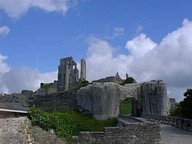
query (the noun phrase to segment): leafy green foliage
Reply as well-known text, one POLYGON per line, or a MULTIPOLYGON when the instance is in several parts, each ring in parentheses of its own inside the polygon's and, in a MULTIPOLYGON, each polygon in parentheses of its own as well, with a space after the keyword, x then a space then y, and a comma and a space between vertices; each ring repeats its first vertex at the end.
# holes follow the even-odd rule
POLYGON ((183 101, 180 102, 181 112, 182 117, 192 119, 192 89, 187 89, 187 90, 184 94, 185 97, 183 101))
POLYGON ((84 87, 88 85, 89 85, 89 81, 85 80, 80 80, 80 83, 79 88, 84 87))
POLYGON ((41 88, 43 88, 47 90, 54 84, 52 83, 43 83, 41 88))
POLYGON ((123 85, 127 84, 134 83, 136 82, 134 78, 133 77, 129 77, 121 84, 123 85))
POLYGON ((128 98, 126 99, 120 103, 120 114, 127 115, 131 114, 132 110, 132 103, 131 99, 128 98))
POLYGON ((177 109, 172 113, 171 114, 171 115, 180 117, 192 119, 192 89, 187 89, 187 90, 184 94, 185 97, 183 101, 181 101, 177 107, 177 109))
POLYGON ((48 130, 53 129, 55 132, 57 136, 69 139, 74 135, 76 135, 80 132, 78 131, 99 131, 103 129, 105 127, 111 126, 115 126, 116 124, 116 119, 110 119, 102 121, 96 120, 95 119, 88 115, 83 115, 77 112, 49 112, 51 113, 46 112, 34 107, 33 107, 28 111, 28 115, 29 119, 31 119, 33 125, 37 125, 46 130, 48 130))
POLYGON ((175 110, 170 112, 170 116, 182 117, 181 113, 182 109, 180 105, 178 104, 176 109, 175 110))

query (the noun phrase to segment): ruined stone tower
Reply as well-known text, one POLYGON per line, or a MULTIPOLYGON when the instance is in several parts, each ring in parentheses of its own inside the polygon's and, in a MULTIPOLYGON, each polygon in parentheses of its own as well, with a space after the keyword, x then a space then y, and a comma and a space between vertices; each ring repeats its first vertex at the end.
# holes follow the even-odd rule
POLYGON ((81 68, 80 79, 82 80, 86 80, 86 61, 83 59, 81 59, 81 68))
POLYGON ((74 61, 72 57, 68 57, 66 58, 60 59, 60 65, 58 67, 58 89, 57 87, 58 91, 60 91, 67 90, 77 86, 79 81, 79 70, 77 69, 77 65, 75 61, 74 61))

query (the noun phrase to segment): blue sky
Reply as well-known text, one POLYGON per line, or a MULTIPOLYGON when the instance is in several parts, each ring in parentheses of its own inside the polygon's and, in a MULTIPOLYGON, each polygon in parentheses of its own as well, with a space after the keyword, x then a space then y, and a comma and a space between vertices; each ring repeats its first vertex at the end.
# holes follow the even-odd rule
POLYGON ((192 0, 171 0, 167 1, 163 0, 122 0, 120 1, 114 0, 23 0, 0 0, 0 92, 16 92, 22 89, 36 89, 40 81, 47 82, 56 79, 56 72, 60 57, 72 56, 78 63, 82 57, 87 60, 88 66, 88 80, 97 79, 109 75, 113 75, 118 71, 123 78, 126 72, 134 77, 139 81, 145 81, 153 79, 163 79, 168 85, 168 93, 173 97, 181 99, 183 92, 192 85, 192 78, 189 74, 192 69, 185 68, 191 65, 185 59, 185 55, 190 53, 191 40, 187 38, 191 35, 192 5, 192 0), (19 73, 21 71, 27 71, 28 85, 18 83, 26 83, 26 77, 22 77, 19 73), (10 82, 20 86, 17 88, 12 86, 10 82), (184 37, 184 41, 176 41, 181 38, 184 37), (181 74, 182 79, 176 77, 181 74), (30 71, 32 76, 29 79, 30 71), (178 46, 173 45, 178 42, 178 46), (179 53, 174 53, 180 51, 179 53))

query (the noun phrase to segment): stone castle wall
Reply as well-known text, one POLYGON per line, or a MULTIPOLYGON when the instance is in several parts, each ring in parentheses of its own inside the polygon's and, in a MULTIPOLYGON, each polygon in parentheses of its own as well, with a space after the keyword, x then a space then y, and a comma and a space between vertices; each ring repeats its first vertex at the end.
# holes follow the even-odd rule
POLYGON ((0 96, 0 108, 4 109, 8 109, 17 110, 27 111, 30 107, 35 106, 42 109, 42 110, 49 111, 61 111, 72 110, 76 109, 76 93, 72 92, 61 92, 50 94, 31 94, 30 92, 30 95, 25 92, 26 93, 18 94, 12 94, 8 95, 8 94, 0 96))
POLYGON ((160 126, 156 123, 146 122, 148 123, 128 123, 123 127, 110 127, 104 128, 104 131, 102 132, 80 132, 80 134, 78 137, 74 137, 73 142, 73 144, 91 144, 95 143, 112 144, 128 144, 126 143, 134 144, 132 143, 141 144, 154 144, 160 142, 160 126))
POLYGON ((25 111, 28 110, 28 106, 27 102, 29 98, 29 96, 18 93, 14 93, 14 94, 7 95, 9 94, 1 95, 0 98, 0 108, 7 109, 21 110, 25 111))
POLYGON ((6 95, 0 96, 0 108, 8 109, 21 110, 27 111, 29 107, 35 106, 47 111, 62 111, 78 109, 80 112, 84 112, 92 114, 94 118, 102 120, 103 119, 111 118, 119 116, 119 111, 120 103, 127 98, 130 97, 133 99, 133 110, 132 114, 135 116, 140 116, 143 114, 148 114, 167 115, 169 111, 169 100, 167 96, 166 89, 166 84, 161 81, 151 81, 139 84, 133 84, 122 86, 118 84, 114 83, 94 83, 80 89, 77 93, 75 92, 69 91, 52 93, 48 94, 32 93, 28 91, 24 91, 20 94, 16 94, 6 95))
POLYGON ((67 91, 65 92, 61 92, 50 94, 36 95, 32 95, 34 96, 30 98, 29 105, 30 107, 33 106, 40 108, 43 110, 48 111, 61 111, 72 110, 76 109, 77 102, 76 101, 76 93, 72 92, 67 92, 67 91))
POLYGON ((78 109, 81 111, 85 110, 92 114, 94 118, 99 119, 105 119, 113 117, 117 117, 119 115, 119 111, 120 103, 127 98, 132 98, 133 100, 132 116, 140 116, 143 114, 147 114, 168 115, 169 113, 169 98, 167 97, 167 93, 166 84, 162 81, 151 81, 149 82, 129 84, 128 84, 124 86, 114 83, 94 83, 86 87, 81 88, 78 92, 77 95, 77 101, 78 109))

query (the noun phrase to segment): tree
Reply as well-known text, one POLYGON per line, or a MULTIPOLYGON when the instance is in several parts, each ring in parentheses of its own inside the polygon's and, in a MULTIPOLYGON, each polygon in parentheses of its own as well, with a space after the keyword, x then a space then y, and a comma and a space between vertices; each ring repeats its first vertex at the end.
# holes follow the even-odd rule
POLYGON ((185 98, 184 99, 184 100, 180 102, 177 106, 176 110, 175 111, 171 113, 171 115, 185 118, 192 119, 192 89, 187 89, 187 91, 183 94, 185 98))
POLYGON ((181 101, 179 105, 180 105, 181 109, 181 115, 182 117, 192 119, 192 89, 187 89, 187 90, 184 94, 185 97, 183 101, 181 101))

